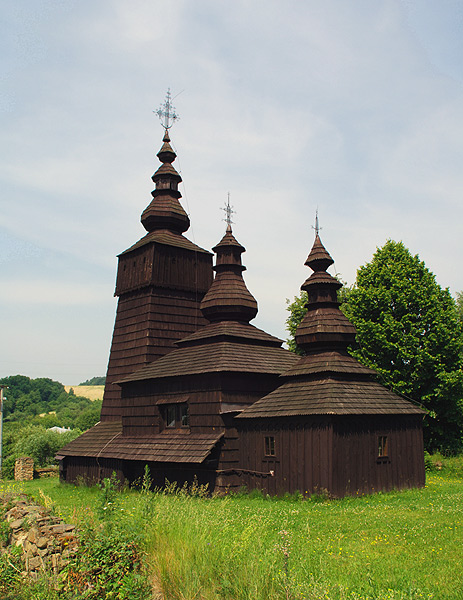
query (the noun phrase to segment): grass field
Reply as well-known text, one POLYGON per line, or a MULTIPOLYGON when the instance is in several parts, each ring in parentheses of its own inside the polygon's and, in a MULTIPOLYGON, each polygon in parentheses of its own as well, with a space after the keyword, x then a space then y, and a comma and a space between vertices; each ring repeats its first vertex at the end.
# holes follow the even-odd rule
POLYGON ((87 398, 91 400, 98 400, 103 398, 104 389, 104 385, 97 385, 93 386, 64 386, 67 393, 72 388, 76 396, 81 396, 87 398))
MULTIPOLYGON (((200 490, 191 495, 185 493, 157 494, 128 491, 118 495, 112 511, 119 524, 125 524, 127 534, 144 540, 145 560, 154 591, 162 591, 165 600, 271 600, 275 599, 374 600, 463 599, 463 477, 450 468, 429 475, 424 489, 333 500, 318 498, 303 500, 294 497, 278 500, 249 495, 214 498, 201 497, 200 490)), ((80 522, 94 516, 100 490, 59 484, 56 479, 24 483, 24 488, 40 498, 48 497, 68 520, 80 522)))

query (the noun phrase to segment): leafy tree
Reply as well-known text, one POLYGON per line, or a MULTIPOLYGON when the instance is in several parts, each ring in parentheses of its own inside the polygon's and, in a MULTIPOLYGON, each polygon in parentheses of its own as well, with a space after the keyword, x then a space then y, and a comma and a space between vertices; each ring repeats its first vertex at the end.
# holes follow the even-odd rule
POLYGON ((459 319, 463 326, 463 292, 457 292, 456 295, 456 303, 459 319))
POLYGON ((3 445, 3 476, 12 477, 16 458, 26 455, 34 458, 35 465, 39 467, 55 463, 54 458, 57 450, 99 421, 102 402, 66 393, 63 385, 48 378, 31 379, 21 375, 3 378, 0 382, 8 386, 5 408, 5 415, 3 445), (70 427, 71 431, 62 434, 49 430, 53 426, 70 427))
POLYGON ((102 401, 95 401, 93 405, 83 410, 75 420, 75 425, 79 430, 85 431, 94 426, 100 419, 102 401))
POLYGON ((364 364, 376 370, 380 381, 414 401, 422 403, 428 410, 424 433, 427 450, 458 451, 462 444, 463 412, 463 374, 461 370, 463 351, 463 332, 456 305, 448 289, 442 289, 437 283, 434 276, 416 254, 414 257, 402 243, 390 240, 382 247, 377 250, 371 262, 358 269, 356 285, 348 294, 341 308, 357 329, 357 341, 360 347, 351 350, 351 354, 364 364))
POLYGON ((28 456, 34 458, 34 467, 45 467, 51 465, 56 464, 55 456, 59 449, 74 439, 81 434, 80 430, 76 429, 62 433, 45 429, 43 426, 33 425, 28 425, 24 427, 17 427, 8 432, 5 446, 6 450, 7 466, 13 466, 16 459, 22 456, 28 456))
POLYGON ((106 377, 102 376, 104 377, 94 377, 79 384, 79 385, 84 386, 86 386, 105 385, 106 377))
POLYGON ((289 299, 286 299, 287 309, 290 314, 286 321, 286 327, 290 334, 290 336, 287 340, 287 344, 290 351, 294 352, 299 355, 303 355, 303 350, 297 346, 295 339, 296 330, 300 322, 301 322, 307 311, 306 302, 307 304, 307 293, 302 290, 299 296, 295 296, 292 303, 290 303, 289 299))

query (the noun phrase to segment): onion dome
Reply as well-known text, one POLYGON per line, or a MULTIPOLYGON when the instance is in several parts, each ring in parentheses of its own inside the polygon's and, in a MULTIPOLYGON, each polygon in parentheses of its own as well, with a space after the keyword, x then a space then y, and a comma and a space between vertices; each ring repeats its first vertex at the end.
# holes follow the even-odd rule
POLYGON ((231 320, 249 323, 258 313, 257 302, 247 288, 241 274, 247 268, 241 264, 241 255, 246 249, 234 238, 230 223, 223 238, 213 249, 216 254, 216 264, 213 268, 216 273, 213 283, 204 297, 200 307, 205 318, 212 322, 231 320))
POLYGON ((329 274, 325 270, 334 263, 332 258, 323 245, 317 232, 312 249, 305 263, 314 271, 300 288, 308 293, 307 307, 308 311, 296 331, 295 339, 298 346, 302 347, 306 353, 323 348, 328 349, 344 350, 355 341, 356 329, 339 308, 339 303, 337 299, 337 291, 343 286, 340 282, 329 274))
POLYGON ((182 207, 179 201, 181 194, 178 190, 178 184, 183 180, 172 164, 177 156, 170 144, 170 137, 166 128, 163 140, 163 145, 157 155, 162 164, 151 178, 157 187, 152 193, 153 199, 149 205, 142 214, 141 221, 146 230, 150 232, 162 229, 166 229, 179 234, 185 232, 189 227, 190 221, 188 216, 182 207))

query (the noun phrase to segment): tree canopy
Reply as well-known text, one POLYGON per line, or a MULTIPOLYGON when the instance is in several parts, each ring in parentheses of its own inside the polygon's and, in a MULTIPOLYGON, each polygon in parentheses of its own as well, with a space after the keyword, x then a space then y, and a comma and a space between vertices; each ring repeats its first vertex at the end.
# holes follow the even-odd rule
POLYGON ((98 376, 87 380, 79 384, 81 386, 88 386, 105 385, 106 380, 105 376, 98 377, 98 376))
MULTIPOLYGON (((379 381, 412 400, 420 403, 429 411, 425 421, 425 443, 428 450, 455 451, 461 449, 463 420, 463 374, 461 369, 463 353, 463 331, 456 304, 448 289, 442 289, 437 283, 434 276, 417 255, 413 256, 403 243, 390 240, 374 254, 373 259, 358 270, 356 284, 345 294, 341 308, 357 329, 358 348, 349 350, 358 360, 378 373, 379 381)), ((294 335, 296 321, 301 313, 301 298, 289 306, 291 316, 287 322, 294 335)))
POLYGON ((4 404, 3 476, 12 477, 14 462, 19 456, 26 455, 33 457, 36 466, 41 467, 55 462, 54 457, 58 449, 63 446, 99 421, 102 400, 92 400, 66 392, 62 384, 47 378, 31 379, 21 374, 0 379, 0 383, 7 386, 4 404), (55 426, 72 429, 64 433, 49 430, 55 426))

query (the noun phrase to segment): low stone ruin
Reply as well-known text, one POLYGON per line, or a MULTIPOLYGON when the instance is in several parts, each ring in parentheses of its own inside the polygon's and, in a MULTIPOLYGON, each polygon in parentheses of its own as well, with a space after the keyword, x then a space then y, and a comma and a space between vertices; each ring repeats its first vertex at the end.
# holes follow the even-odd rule
POLYGON ((51 514, 49 510, 32 502, 25 493, 18 496, 8 495, 0 498, 0 511, 10 528, 8 543, 0 548, 0 552, 5 553, 13 546, 19 546, 23 549, 24 573, 35 578, 44 570, 58 574, 75 554, 78 546, 78 541, 75 535, 75 526, 66 523, 61 519, 51 514))
POLYGON ((33 479, 34 475, 34 460, 30 457, 22 457, 15 460, 14 473, 14 479, 17 481, 28 481, 33 479))

